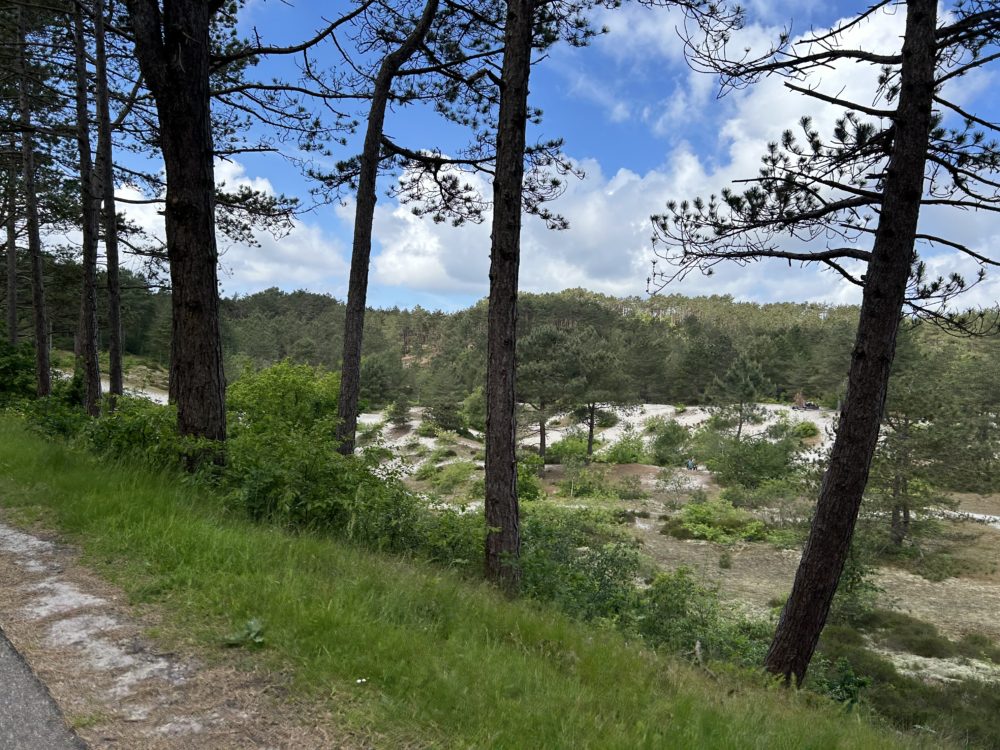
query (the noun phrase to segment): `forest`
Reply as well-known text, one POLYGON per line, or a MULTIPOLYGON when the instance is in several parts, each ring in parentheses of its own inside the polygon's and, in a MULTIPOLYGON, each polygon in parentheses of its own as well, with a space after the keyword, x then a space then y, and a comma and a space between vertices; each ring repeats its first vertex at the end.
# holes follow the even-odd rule
MULTIPOLYGON (((683 0, 635 4, 651 18, 667 18, 685 69, 719 88, 718 107, 740 106, 771 82, 802 111, 796 126, 771 134, 754 166, 697 196, 665 197, 643 220, 641 254, 607 245, 600 254, 634 270, 643 257, 646 292, 620 295, 538 279, 538 245, 575 230, 570 201, 586 170, 544 126, 545 71, 565 49, 591 55, 628 5, 557 0, 353 0, 322 15, 292 5, 280 29, 248 25, 253 3, 180 0, 0 2, 0 222, 5 230, 0 360, 0 571, 14 583, 0 599, 1 632, 46 687, 70 733, 95 747, 531 747, 998 747, 1000 698, 1000 307, 989 295, 998 258, 989 221, 1000 208, 995 107, 977 94, 1000 55, 1000 10, 994 3, 887 0, 858 8, 847 2, 807 33, 765 25, 761 8, 683 0), (480 301, 431 310, 406 291, 386 307, 385 266, 397 251, 424 257, 449 233, 481 239, 480 301), (285 245, 281 262, 308 277, 297 238, 319 212, 334 213, 349 229, 339 291, 255 277, 245 290, 224 294, 224 272, 239 276, 285 245), (765 279, 790 278, 823 269, 824 294, 775 293, 765 279), (247 164, 296 189, 281 193, 266 177, 229 180, 247 164), (406 213, 410 236, 389 241, 386 226, 406 213), (689 293, 718 274, 733 292, 689 293), (871 70, 841 87, 844 64, 871 70)), ((583 231, 618 222, 592 199, 583 231)))

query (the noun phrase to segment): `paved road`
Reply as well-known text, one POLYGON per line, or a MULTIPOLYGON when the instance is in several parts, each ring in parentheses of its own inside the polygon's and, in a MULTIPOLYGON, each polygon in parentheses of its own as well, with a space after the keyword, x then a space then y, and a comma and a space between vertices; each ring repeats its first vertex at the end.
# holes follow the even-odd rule
POLYGON ((21 657, 13 648, 0 629, 0 749, 5 750, 85 750, 86 746, 67 728, 62 715, 46 689, 38 680, 21 657))

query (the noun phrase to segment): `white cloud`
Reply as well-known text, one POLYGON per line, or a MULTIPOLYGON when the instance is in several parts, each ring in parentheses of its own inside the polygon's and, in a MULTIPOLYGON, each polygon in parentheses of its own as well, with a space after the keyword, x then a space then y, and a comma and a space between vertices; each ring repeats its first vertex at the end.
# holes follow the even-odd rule
MULTIPOLYGON (((284 288, 306 288, 341 296, 345 295, 348 264, 345 259, 346 250, 341 242, 317 224, 295 218, 287 233, 277 237, 266 231, 254 231, 254 238, 258 246, 230 242, 221 234, 217 236, 220 252, 220 276, 225 293, 247 293, 273 286, 284 288)), ((231 189, 247 186, 271 195, 276 192, 269 180, 263 177, 248 175, 244 166, 238 162, 218 160, 215 165, 216 183, 231 189)), ((165 235, 161 204, 139 204, 121 203, 120 207, 129 219, 149 234, 164 241, 165 235)), ((140 201, 143 197, 136 187, 124 186, 117 191, 120 197, 140 201)))
MULTIPOLYGON (((701 159, 684 141, 673 146, 663 165, 642 175, 625 169, 605 176, 596 161, 582 160, 586 181, 570 180, 565 194, 550 206, 570 220, 569 231, 549 232, 534 217, 525 217, 522 238, 521 288, 530 291, 549 291, 579 286, 615 294, 644 294, 652 256, 650 215, 664 211, 667 201, 717 193, 737 179, 754 176, 768 142, 778 140, 783 130, 796 127, 802 114, 810 114, 814 127, 827 136, 843 108, 791 93, 777 76, 726 97, 726 114, 718 129, 720 164, 701 159)), ((383 248, 373 261, 377 283, 429 292, 487 293, 489 225, 457 229, 414 218, 405 208, 381 206, 376 216, 375 237, 383 248)), ((693 273, 672 289, 685 294, 731 294, 738 298, 762 301, 780 299, 856 304, 861 291, 830 271, 773 260, 748 265, 720 264, 711 277, 693 273)), ((677 46, 675 39, 661 49, 665 25, 677 23, 666 15, 650 28, 635 21, 646 11, 628 6, 607 19, 623 19, 607 38, 608 54, 623 56, 644 49, 669 57, 677 46), (628 51, 611 45, 615 32, 633 35, 628 51)), ((1000 237, 1000 221, 992 214, 968 214, 954 227, 954 212, 924 211, 920 228, 984 249, 1000 237)), ((700 74, 681 87, 679 96, 664 102, 660 111, 637 112, 654 127, 668 131, 679 118, 698 118, 699 103, 705 106, 715 85, 710 76, 700 74)), ((879 70, 873 66, 847 63, 810 78, 809 85, 870 104, 879 70)), ((848 45, 889 52, 899 46, 905 17, 897 13, 879 14, 850 30, 848 45)), ((930 271, 944 274, 954 266, 973 279, 976 264, 943 251, 923 249, 930 271)), ((1000 295, 996 280, 972 289, 961 304, 988 304, 1000 295)), ((749 43, 757 49, 771 30, 750 28, 749 43)), ((982 81, 965 82, 963 93, 981 91, 982 81)))

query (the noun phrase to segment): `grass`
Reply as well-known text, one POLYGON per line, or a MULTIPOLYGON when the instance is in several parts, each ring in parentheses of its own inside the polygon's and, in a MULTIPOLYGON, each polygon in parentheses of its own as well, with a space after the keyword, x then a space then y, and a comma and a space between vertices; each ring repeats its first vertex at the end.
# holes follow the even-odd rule
MULTIPOLYGON (((976 680, 937 682, 903 674, 887 659, 868 648, 862 632, 848 625, 829 625, 824 629, 818 652, 832 662, 840 658, 846 659, 856 674, 871 677, 873 682, 862 694, 864 703, 892 724, 903 728, 920 727, 935 737, 952 739, 963 747, 1000 748, 1000 728, 995 720, 1000 708, 1000 691, 995 684, 976 680)), ((966 657, 995 660, 998 647, 987 639, 969 635, 956 643, 938 633, 934 626, 903 614, 877 609, 861 627, 886 647, 939 658, 966 657)), ((815 668, 810 674, 815 678, 815 668)))
POLYGON ((132 601, 152 603, 165 619, 159 636, 196 648, 207 660, 216 659, 286 671, 306 697, 327 702, 339 724, 377 746, 601 748, 884 748, 905 746, 899 738, 851 719, 817 697, 754 685, 744 676, 711 678, 606 631, 588 628, 538 604, 508 601, 490 589, 429 566, 371 554, 320 536, 296 535, 252 524, 227 514, 218 498, 173 477, 152 474, 136 467, 102 465, 91 458, 35 436, 15 421, 0 416, 0 503, 61 530, 81 547, 85 562, 127 591, 132 601), (263 649, 225 649, 223 641, 255 619, 262 625, 263 649))

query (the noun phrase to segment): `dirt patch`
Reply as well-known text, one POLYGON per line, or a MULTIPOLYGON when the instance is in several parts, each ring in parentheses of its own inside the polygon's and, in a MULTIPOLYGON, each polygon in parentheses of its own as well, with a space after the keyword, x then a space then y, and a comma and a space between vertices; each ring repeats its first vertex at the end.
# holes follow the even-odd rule
POLYGON ((70 723, 91 748, 126 748, 137 750, 234 750, 238 748, 331 748, 362 747, 364 743, 332 729, 332 717, 317 707, 291 700, 280 675, 203 664, 194 654, 165 653, 145 632, 157 623, 154 611, 141 613, 127 605, 124 594, 79 565, 75 551, 38 532, 28 533, 5 524, 0 513, 0 603, 0 619, 7 635, 48 688, 70 723))
POLYGON ((969 493, 955 493, 953 496, 959 503, 957 510, 960 512, 978 514, 1000 516, 1000 494, 985 495, 981 495, 969 493))

